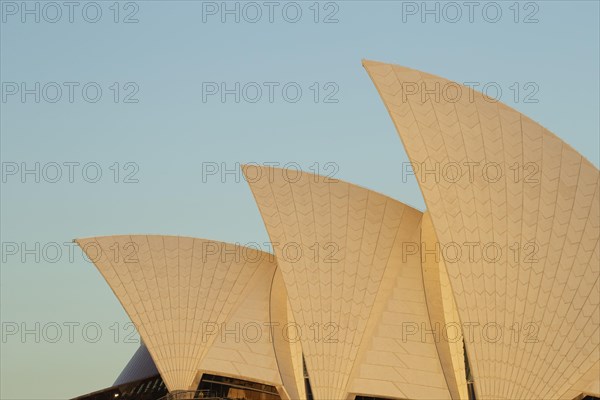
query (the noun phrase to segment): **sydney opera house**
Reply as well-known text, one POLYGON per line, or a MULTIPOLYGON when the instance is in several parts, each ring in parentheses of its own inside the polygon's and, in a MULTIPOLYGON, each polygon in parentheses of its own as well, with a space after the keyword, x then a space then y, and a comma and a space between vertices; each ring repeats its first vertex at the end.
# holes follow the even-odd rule
POLYGON ((522 114, 463 85, 408 68, 364 60, 365 67, 390 114, 410 160, 428 210, 424 213, 387 196, 343 181, 295 171, 250 165, 243 170, 273 245, 272 253, 249 247, 190 237, 129 235, 86 238, 75 240, 100 272, 137 328, 143 342, 112 387, 81 396, 76 399, 189 399, 198 398, 267 400, 480 399, 592 399, 600 397, 600 201, 598 169, 558 137, 522 114))

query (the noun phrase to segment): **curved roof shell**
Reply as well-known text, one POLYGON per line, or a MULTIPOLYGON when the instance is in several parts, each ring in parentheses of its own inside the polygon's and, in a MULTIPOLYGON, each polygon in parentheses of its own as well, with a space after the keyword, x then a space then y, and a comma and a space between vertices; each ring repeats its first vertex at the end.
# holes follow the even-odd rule
POLYGON ((245 166, 243 170, 260 210, 276 254, 294 318, 302 330, 301 342, 314 397, 326 399, 344 399, 353 394, 423 399, 447 399, 451 397, 433 338, 421 341, 421 335, 403 340, 401 324, 419 322, 425 328, 431 329, 425 294, 420 255, 403 259, 403 244, 419 242, 421 212, 380 194, 339 180, 301 172, 265 167, 245 166), (313 336, 318 328, 321 336, 313 336))
POLYGON ((252 335, 253 344, 241 337, 248 323, 259 324, 269 321, 269 290, 276 266, 274 257, 270 254, 228 243, 186 237, 147 235, 121 235, 76 240, 104 277, 136 327, 148 349, 169 391, 195 389, 204 370, 257 381, 280 387, 281 383, 274 351, 268 335, 263 334, 258 342, 252 335), (226 330, 235 332, 231 334, 221 334, 226 330))
POLYGON ((364 65, 388 110, 415 170, 440 245, 476 246, 493 248, 490 254, 445 261, 462 324, 475 324, 481 328, 466 343, 478 398, 531 399, 568 397, 575 385, 588 387, 580 381, 600 359, 599 342, 599 236, 600 206, 598 169, 562 140, 523 114, 470 88, 433 75, 399 66, 364 60, 364 65), (500 338, 494 331, 498 329, 502 331, 500 338), (491 325, 495 330, 483 331, 491 325))

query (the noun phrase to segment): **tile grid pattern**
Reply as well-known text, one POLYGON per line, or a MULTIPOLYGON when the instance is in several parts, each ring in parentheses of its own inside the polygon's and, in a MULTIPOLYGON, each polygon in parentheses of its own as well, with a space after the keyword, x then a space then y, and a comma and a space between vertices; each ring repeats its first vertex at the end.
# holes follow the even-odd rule
POLYGON ((425 292, 431 323, 434 327, 439 357, 448 380, 448 384, 453 399, 468 399, 462 332, 460 328, 460 319, 450 284, 443 258, 438 248, 436 248, 437 240, 429 213, 425 213, 422 219, 420 241, 420 259, 422 264, 425 292))
MULTIPOLYGON (((268 325, 271 321, 269 310, 271 284, 276 267, 274 263, 266 263, 264 267, 258 268, 242 295, 242 300, 231 313, 224 326, 216 335, 214 341, 200 364, 200 370, 207 373, 240 378, 277 386, 282 385, 276 358, 274 356, 273 337, 281 335, 281 329, 276 329, 269 333, 268 325)), ((294 384, 290 381, 288 387, 294 384)))
POLYGON ((201 363, 217 335, 202 336, 208 322, 219 326, 228 320, 232 311, 243 299, 242 294, 257 271, 274 270, 275 266, 270 255, 248 248, 245 257, 223 256, 228 250, 239 256, 239 246, 207 240, 172 236, 142 235, 138 236, 110 236, 76 240, 104 277, 136 327, 148 349, 169 391, 191 389, 201 363))
POLYGON ((452 365, 445 365, 438 347, 444 339, 433 334, 436 328, 432 325, 436 312, 442 312, 442 304, 432 305, 425 287, 437 283, 425 275, 420 252, 409 251, 419 245, 422 213, 407 207, 404 212, 396 238, 371 316, 364 334, 365 340, 361 346, 348 392, 359 394, 390 398, 415 399, 459 399, 451 394, 452 389, 460 386, 460 375, 458 382, 452 365))
MULTIPOLYGON (((390 259, 399 232, 406 230, 415 231, 420 217, 404 224, 404 215, 421 213, 384 196, 344 182, 306 173, 296 176, 294 172, 274 168, 246 166, 244 171, 260 210, 278 259, 294 317, 304 332, 301 341, 314 396, 319 399, 345 399, 351 386, 350 376, 361 346, 371 346, 371 339, 364 337, 381 284, 388 263, 399 269, 398 258, 390 259), (334 341, 328 342, 323 335, 318 341, 306 334, 312 327, 327 328, 328 322, 339 328, 334 341), (294 253, 290 252, 291 247, 298 250, 294 253)), ((436 393, 441 398, 450 398, 437 357, 431 357, 431 351, 435 354, 435 344, 429 343, 424 346, 433 368, 428 379, 412 379, 415 368, 396 359, 395 377, 405 375, 406 386, 420 387, 426 391, 410 390, 415 397, 427 392, 427 387, 442 382, 436 393)), ((408 309, 411 301, 403 304, 389 292, 384 295, 393 299, 393 308, 408 309)), ((408 351, 397 341, 398 352, 409 357, 408 351)), ((391 337, 398 339, 401 334, 400 329, 395 329, 391 337)), ((420 314, 419 318, 428 321, 428 316, 420 314)), ((420 275, 420 261, 415 265, 420 275)), ((407 283, 400 278, 401 285, 407 283)), ((332 331, 322 329, 325 334, 332 331)), ((414 360, 421 360, 418 355, 414 360)))
POLYGON ((485 340, 479 337, 467 345, 476 382, 476 390, 481 398, 518 398, 523 399, 558 398, 568 391, 598 360, 599 324, 599 217, 598 170, 557 137, 523 115, 468 88, 431 75, 397 66, 367 61, 364 65, 374 82, 394 122, 411 161, 418 165, 443 166, 473 162, 485 167, 492 165, 502 174, 496 182, 490 175, 474 175, 474 181, 462 178, 454 182, 416 174, 441 244, 458 243, 499 243, 505 257, 491 262, 464 260, 446 264, 463 323, 499 324, 504 333, 499 341, 485 340), (451 86, 460 88, 461 95, 449 101, 442 90, 451 86), (528 342, 528 332, 524 328, 537 332, 537 343, 528 342), (514 243, 521 250, 516 258, 507 256, 514 243), (520 330, 518 338, 507 334, 517 322, 520 330), (424 96, 423 88, 438 90, 437 94, 424 96), (520 172, 519 180, 514 178, 513 172, 520 172), (415 87, 422 90, 412 95, 415 87))
POLYGON ((289 399, 293 399, 306 400, 302 351, 300 340, 296 338, 290 338, 287 332, 287 328, 296 325, 289 304, 281 272, 277 270, 273 278, 271 286, 270 321, 280 333, 273 335, 273 345, 279 371, 283 385, 283 389, 286 393, 289 399))

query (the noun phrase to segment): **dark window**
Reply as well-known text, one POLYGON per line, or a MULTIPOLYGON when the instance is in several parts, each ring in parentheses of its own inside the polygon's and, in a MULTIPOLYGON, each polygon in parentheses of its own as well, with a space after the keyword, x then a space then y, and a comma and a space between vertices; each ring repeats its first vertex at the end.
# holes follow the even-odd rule
POLYGON ((306 396, 307 400, 314 400, 314 399, 310 383, 310 381, 305 361, 303 356, 302 360, 303 362, 303 371, 305 387, 306 396))
POLYGON ((474 387, 474 382, 472 378, 471 373, 469 361, 466 349, 466 347, 463 340, 463 348, 465 364, 466 379, 468 392, 469 400, 476 400, 475 392, 474 387))
POLYGON ((167 390, 160 376, 157 375, 152 377, 147 378, 137 381, 120 385, 105 389, 75 398, 75 400, 155 400, 167 394, 167 390))
POLYGON ((204 374, 198 387, 198 390, 206 393, 205 397, 218 397, 232 399, 259 400, 281 400, 275 387, 269 385, 233 378, 216 375, 204 374))

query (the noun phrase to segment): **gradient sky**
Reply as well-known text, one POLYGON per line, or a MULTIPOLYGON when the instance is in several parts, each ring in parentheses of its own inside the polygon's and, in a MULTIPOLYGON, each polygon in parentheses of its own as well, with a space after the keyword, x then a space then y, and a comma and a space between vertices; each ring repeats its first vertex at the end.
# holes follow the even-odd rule
MULTIPOLYGON (((541 123, 598 165, 599 151, 599 7, 597 1, 543 1, 518 3, 519 15, 515 23, 515 1, 478 3, 470 22, 467 7, 461 6, 462 18, 452 24, 456 11, 440 6, 440 22, 432 15, 404 15, 422 2, 354 1, 319 3, 319 22, 315 24, 314 1, 296 3, 303 13, 298 23, 289 22, 282 16, 283 2, 276 5, 271 24, 266 6, 261 19, 251 24, 255 9, 247 8, 237 24, 234 15, 204 15, 222 2, 178 1, 99 2, 76 2, 71 23, 66 6, 56 23, 56 8, 28 1, 27 8, 40 7, 40 21, 22 11, 22 2, 2 1, 0 52, 2 95, 0 124, 2 169, 1 218, 2 263, 1 270, 1 398, 6 399, 67 398, 110 386, 137 347, 126 335, 131 332, 126 314, 96 269, 76 250, 70 260, 68 244, 73 238, 102 235, 139 233, 193 236, 238 243, 265 242, 269 240, 248 186, 238 174, 202 176, 208 165, 235 171, 237 163, 292 162, 308 171, 333 172, 325 167, 335 165, 335 177, 379 191, 422 210, 425 206, 415 180, 402 178, 400 170, 407 158, 389 116, 360 62, 363 58, 400 64, 458 81, 491 84, 502 89, 501 100, 541 123), (263 96, 255 103, 246 101, 254 92, 236 102, 233 95, 202 98, 207 81, 228 84, 255 82, 264 87, 263 96), (285 99, 280 89, 291 81, 302 89, 302 97, 295 103, 285 99), (40 103, 35 103, 35 93, 21 97, 21 83, 32 89, 40 82, 40 103), (40 164, 40 183, 32 173, 21 177, 21 168, 33 169, 40 164), (264 81, 279 84, 270 103, 264 81), (73 102, 69 102, 66 82, 74 82, 73 102), (92 104, 94 87, 102 88, 102 98, 92 104), (53 183, 56 163, 61 166, 62 177, 53 183), (336 90, 335 102, 325 102, 325 96, 336 90), (53 104, 57 86, 62 87, 62 97, 53 104), (103 12, 98 22, 91 22, 98 7, 103 12), (503 12, 498 22, 492 23, 497 7, 503 12), (97 166, 103 176, 92 184, 97 166), (73 182, 68 181, 69 163, 73 166, 73 182), (338 22, 322 23, 328 14, 338 22), (123 23, 128 15, 138 23, 123 23), (87 175, 82 176, 82 166, 88 164, 87 175), (69 339, 69 324, 73 330, 72 344, 69 339), (87 84, 88 101, 81 88, 87 84), (95 326, 102 330, 97 342, 95 326), (55 339, 58 325, 63 335, 55 339)), ((296 5, 288 6, 287 20, 293 18, 296 5)))

